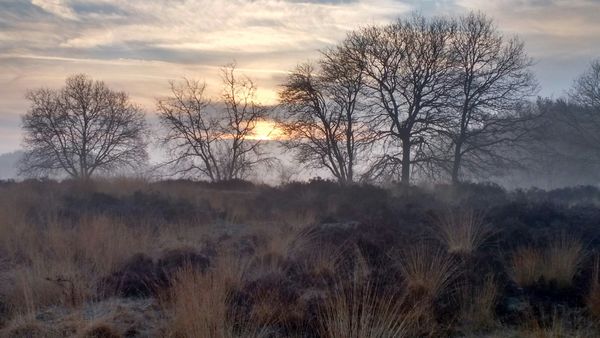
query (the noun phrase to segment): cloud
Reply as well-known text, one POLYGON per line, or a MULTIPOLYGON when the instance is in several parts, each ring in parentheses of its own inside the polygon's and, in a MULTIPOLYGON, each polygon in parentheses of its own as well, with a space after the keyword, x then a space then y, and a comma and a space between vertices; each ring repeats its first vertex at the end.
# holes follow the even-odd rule
POLYGON ((32 0, 31 3, 36 6, 40 7, 42 9, 47 12, 55 15, 62 18, 72 20, 78 20, 76 15, 72 8, 67 5, 64 0, 32 0))
POLYGON ((600 1, 596 0, 497 0, 493 1, 481 0, 457 0, 456 4, 464 10, 478 10, 486 13, 494 18, 499 28, 509 34, 515 34, 525 41, 527 50, 536 62, 534 69, 539 80, 542 85, 542 95, 555 96, 561 96, 565 90, 569 88, 574 78, 583 71, 591 60, 600 56, 600 21, 597 16, 600 11, 600 1))
MULTIPOLYGON (((264 51, 316 48, 326 43, 331 43, 343 36, 347 30, 358 25, 370 23, 383 22, 401 14, 409 9, 407 5, 394 0, 375 1, 371 0, 343 1, 293 1, 257 0, 253 1, 243 0, 216 1, 208 0, 160 2, 134 1, 119 2, 119 11, 130 14, 131 21, 123 22, 112 22, 100 26, 92 25, 84 26, 66 38, 59 46, 67 48, 98 48, 126 44, 132 42, 146 46, 172 50, 233 50, 250 53, 264 51)), ((89 16, 95 13, 88 11, 84 14, 89 16)), ((118 6, 116 1, 111 6, 118 6)))
POLYGON ((528 35, 532 34, 550 36, 561 38, 584 37, 600 37, 600 23, 598 19, 598 14, 600 10, 600 1, 594 0, 499 0, 493 1, 471 0, 458 0, 457 4, 463 8, 480 10, 490 14, 498 21, 502 29, 516 33, 528 35))
POLYGON ((343 39, 347 32, 360 26, 390 22, 411 11, 418 11, 426 15, 441 15, 463 13, 468 10, 480 10, 495 18, 500 28, 510 34, 517 34, 525 40, 528 52, 538 61, 536 69, 546 95, 559 93, 570 85, 572 79, 587 66, 589 60, 600 55, 600 23, 597 16, 600 11, 600 1, 593 0, 336 0, 92 0, 0 0, 0 87, 5 88, 0 94, 4 110, 0 115, 18 121, 18 114, 26 111, 27 103, 23 97, 26 89, 43 86, 58 87, 69 73, 84 72, 131 93, 133 99, 141 103, 152 113, 154 97, 162 95, 167 91, 167 80, 186 76, 206 80, 211 88, 218 92, 218 67, 235 59, 242 70, 255 78, 265 99, 272 101, 284 74, 297 63, 318 56, 318 50, 343 39))

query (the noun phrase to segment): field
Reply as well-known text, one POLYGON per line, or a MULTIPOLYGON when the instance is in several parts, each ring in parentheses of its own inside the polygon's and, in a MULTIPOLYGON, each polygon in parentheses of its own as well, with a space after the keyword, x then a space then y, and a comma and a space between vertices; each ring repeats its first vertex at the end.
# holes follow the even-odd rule
POLYGON ((341 185, 321 180, 270 187, 239 181, 208 183, 181 181, 150 182, 132 179, 100 179, 85 183, 30 180, 0 183, 0 334, 9 337, 372 337, 598 337, 600 315, 600 190, 588 186, 550 191, 534 190, 506 191, 497 186, 485 184, 440 185, 421 187, 341 185))

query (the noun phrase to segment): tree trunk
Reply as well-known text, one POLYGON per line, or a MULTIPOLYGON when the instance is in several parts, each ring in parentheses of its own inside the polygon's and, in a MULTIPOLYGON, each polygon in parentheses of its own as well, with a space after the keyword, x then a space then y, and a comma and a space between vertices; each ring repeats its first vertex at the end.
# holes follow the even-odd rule
POLYGON ((401 185, 408 186, 410 183, 410 166, 411 158, 410 153, 411 147, 410 138, 402 138, 402 159, 401 166, 402 164, 401 181, 401 185))
POLYGON ((456 185, 461 181, 459 181, 459 177, 461 162, 462 156, 461 154, 462 142, 457 142, 455 146, 454 157, 454 159, 452 169, 452 183, 456 185))

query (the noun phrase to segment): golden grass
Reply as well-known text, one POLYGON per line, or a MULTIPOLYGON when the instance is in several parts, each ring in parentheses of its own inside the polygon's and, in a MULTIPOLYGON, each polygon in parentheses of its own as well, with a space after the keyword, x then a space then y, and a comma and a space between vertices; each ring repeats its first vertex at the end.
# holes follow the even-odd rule
POLYGON ((399 266, 404 278, 407 288, 411 294, 420 297, 431 300, 435 299, 448 289, 450 285, 458 276, 460 272, 458 265, 444 250, 433 248, 424 244, 414 246, 410 247, 403 252, 399 262, 399 266))
POLYGON ((543 278, 547 281, 555 281, 559 287, 567 287, 571 285, 573 279, 586 255, 584 246, 579 239, 563 234, 555 239, 544 248, 523 247, 518 249, 513 253, 509 269, 512 278, 521 287, 529 286, 534 284, 543 278))
POLYGON ((231 328, 227 320, 229 287, 224 281, 220 280, 218 275, 213 273, 205 275, 193 270, 183 270, 176 275, 171 290, 171 325, 170 329, 174 337, 229 337, 231 328))
POLYGON ((236 309, 232 308, 232 291, 241 285, 245 272, 244 264, 231 258, 224 258, 217 266, 206 273, 202 273, 196 270, 184 268, 177 273, 164 303, 166 311, 169 315, 168 335, 172 337, 209 337, 222 338, 245 337, 266 337, 265 327, 244 320, 246 314, 236 313, 236 309))
POLYGON ((16 313, 31 313, 40 308, 51 305, 78 306, 97 297, 96 291, 101 278, 107 276, 122 262, 138 252, 151 252, 153 240, 148 232, 140 232, 114 220, 102 217, 96 217, 85 220, 77 227, 66 226, 53 222, 44 227, 37 227, 28 223, 22 223, 20 232, 12 234, 12 245, 2 248, 8 255, 9 261, 21 263, 6 271, 6 278, 12 282, 2 284, 2 292, 16 313))
POLYGON ((417 304, 407 305, 405 293, 381 294, 370 278, 366 262, 357 248, 355 251, 357 262, 350 281, 338 279, 329 290, 324 303, 319 312, 319 333, 321 337, 334 338, 371 338, 414 337, 417 333, 424 308, 417 304))
POLYGON ((484 244, 493 234, 489 225, 484 222, 483 217, 472 210, 461 210, 459 211, 448 211, 437 217, 435 221, 434 234, 446 248, 449 253, 458 254, 471 254, 484 244))
POLYGON ((321 337, 338 338, 353 338, 414 337, 416 327, 420 314, 416 309, 406 312, 402 307, 402 299, 389 294, 385 298, 377 297, 373 284, 367 283, 363 285, 354 285, 349 291, 336 287, 328 296, 325 307, 321 311, 319 315, 321 337))

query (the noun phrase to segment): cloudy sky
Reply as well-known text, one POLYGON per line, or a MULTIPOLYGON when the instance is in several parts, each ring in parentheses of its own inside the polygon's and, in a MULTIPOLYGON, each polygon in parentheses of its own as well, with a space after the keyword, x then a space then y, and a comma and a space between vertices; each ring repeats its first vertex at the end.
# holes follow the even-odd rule
POLYGON ((347 31, 362 25, 386 23, 414 11, 427 15, 461 13, 474 9, 483 11, 495 18, 499 27, 508 34, 518 34, 525 42, 530 55, 536 60, 535 72, 542 87, 541 95, 558 97, 569 86, 576 75, 584 70, 592 59, 600 57, 600 0, 376 0, 45 0, 0 0, 0 153, 18 149, 21 137, 19 131, 20 115, 28 109, 24 94, 28 88, 59 87, 68 74, 83 72, 105 81, 114 88, 126 91, 152 115, 155 97, 166 94, 169 80, 185 76, 205 80, 213 90, 217 90, 218 67, 235 60, 239 68, 256 80, 261 89, 260 96, 266 103, 275 100, 277 85, 295 64, 315 56, 318 50, 343 38, 347 31))

